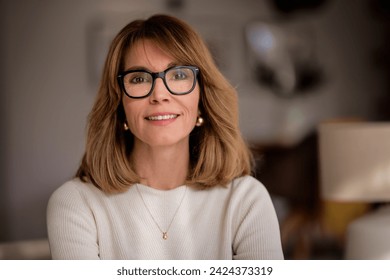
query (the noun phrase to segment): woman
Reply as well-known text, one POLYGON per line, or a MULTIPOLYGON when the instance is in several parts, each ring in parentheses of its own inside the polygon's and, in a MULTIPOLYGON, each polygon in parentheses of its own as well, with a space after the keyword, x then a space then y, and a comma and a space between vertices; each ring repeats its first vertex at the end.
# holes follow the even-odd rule
POLYGON ((238 126, 238 106, 236 92, 216 67, 203 41, 187 24, 173 17, 162 15, 156 15, 146 20, 135 20, 122 29, 112 42, 105 65, 101 84, 97 99, 89 116, 86 151, 76 177, 59 188, 51 197, 48 207, 48 233, 53 259, 282 259, 279 228, 272 202, 264 186, 250 175, 251 167, 251 155, 240 134, 238 126))

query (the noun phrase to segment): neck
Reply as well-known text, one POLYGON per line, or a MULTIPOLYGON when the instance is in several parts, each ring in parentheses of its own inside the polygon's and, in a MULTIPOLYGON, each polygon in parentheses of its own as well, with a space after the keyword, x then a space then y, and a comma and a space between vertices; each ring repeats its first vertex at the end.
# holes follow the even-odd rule
POLYGON ((136 142, 131 157, 136 171, 141 179, 140 183, 157 189, 162 189, 166 190, 175 188, 184 184, 187 177, 189 165, 189 146, 187 142, 177 145, 166 147, 153 147, 136 142))

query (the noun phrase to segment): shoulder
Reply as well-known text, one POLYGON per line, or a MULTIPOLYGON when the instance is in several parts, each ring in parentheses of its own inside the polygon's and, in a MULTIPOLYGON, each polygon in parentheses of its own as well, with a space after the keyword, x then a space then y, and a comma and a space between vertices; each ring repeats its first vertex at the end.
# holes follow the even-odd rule
POLYGON ((233 180, 228 186, 233 192, 237 192, 243 194, 262 195, 269 196, 268 192, 266 188, 260 181, 253 177, 249 175, 241 177, 240 177, 233 180))
POLYGON ((209 189, 210 192, 214 192, 220 195, 227 195, 231 197, 253 197, 264 196, 268 198, 269 194, 265 186, 258 180, 250 175, 239 177, 234 179, 225 185, 219 185, 209 189))
POLYGON ((258 180, 252 176, 248 175, 240 177, 239 177, 235 179, 231 182, 232 184, 238 186, 238 185, 253 186, 263 188, 265 188, 265 186, 258 180))
POLYGON ((66 182, 53 192, 49 200, 49 206, 54 205, 73 204, 78 203, 78 205, 80 201, 86 202, 90 199, 94 197, 103 196, 104 194, 103 192, 91 184, 83 182, 77 178, 72 179, 66 182))
POLYGON ((253 177, 248 175, 234 179, 228 186, 228 188, 230 191, 230 203, 240 208, 247 207, 250 209, 254 207, 260 207, 263 211, 267 209, 273 209, 273 204, 269 193, 264 185, 260 181, 253 177))
POLYGON ((67 181, 53 192, 52 197, 63 196, 69 196, 80 195, 80 193, 82 193, 86 191, 88 191, 89 187, 90 184, 83 182, 79 179, 78 178, 74 178, 74 179, 67 181))

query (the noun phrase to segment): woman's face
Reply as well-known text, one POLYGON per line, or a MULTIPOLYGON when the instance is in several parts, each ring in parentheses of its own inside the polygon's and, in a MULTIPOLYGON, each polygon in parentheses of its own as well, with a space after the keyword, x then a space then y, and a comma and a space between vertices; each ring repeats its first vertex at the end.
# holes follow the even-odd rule
MULTIPOLYGON (((123 101, 128 127, 135 137, 135 144, 147 145, 151 147, 168 146, 188 143, 190 133, 194 128, 198 114, 198 107, 200 92, 199 87, 197 82, 193 91, 185 95, 173 95, 168 91, 162 79, 156 78, 153 91, 150 96, 140 99, 133 99, 124 94, 123 101)), ((143 69, 152 72, 161 72, 172 66, 178 64, 172 57, 158 48, 154 42, 150 40, 141 40, 135 44, 127 54, 125 58, 125 70, 134 69, 143 69)))

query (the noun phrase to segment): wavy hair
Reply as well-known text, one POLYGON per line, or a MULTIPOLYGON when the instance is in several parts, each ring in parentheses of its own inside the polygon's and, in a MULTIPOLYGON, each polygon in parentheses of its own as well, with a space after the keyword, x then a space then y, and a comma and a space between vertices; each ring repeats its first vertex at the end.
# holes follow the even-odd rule
POLYGON ((155 15, 145 20, 136 20, 131 22, 122 29, 112 41, 106 60, 96 101, 88 117, 86 150, 76 176, 85 182, 90 182, 100 189, 108 193, 122 192, 127 190, 131 185, 140 181, 129 159, 133 146, 133 136, 130 131, 125 131, 123 127, 125 116, 122 100, 123 93, 118 85, 117 74, 124 70, 124 60, 125 56, 136 42, 145 39, 152 40, 178 62, 184 65, 196 65, 200 70, 198 80, 200 91, 199 109, 205 121, 203 126, 194 128, 190 135, 190 163, 188 168, 187 185, 206 188, 226 184, 235 178, 250 174, 253 160, 250 151, 242 137, 239 129, 237 92, 219 71, 207 47, 199 35, 186 23, 174 17, 166 15, 155 15))

